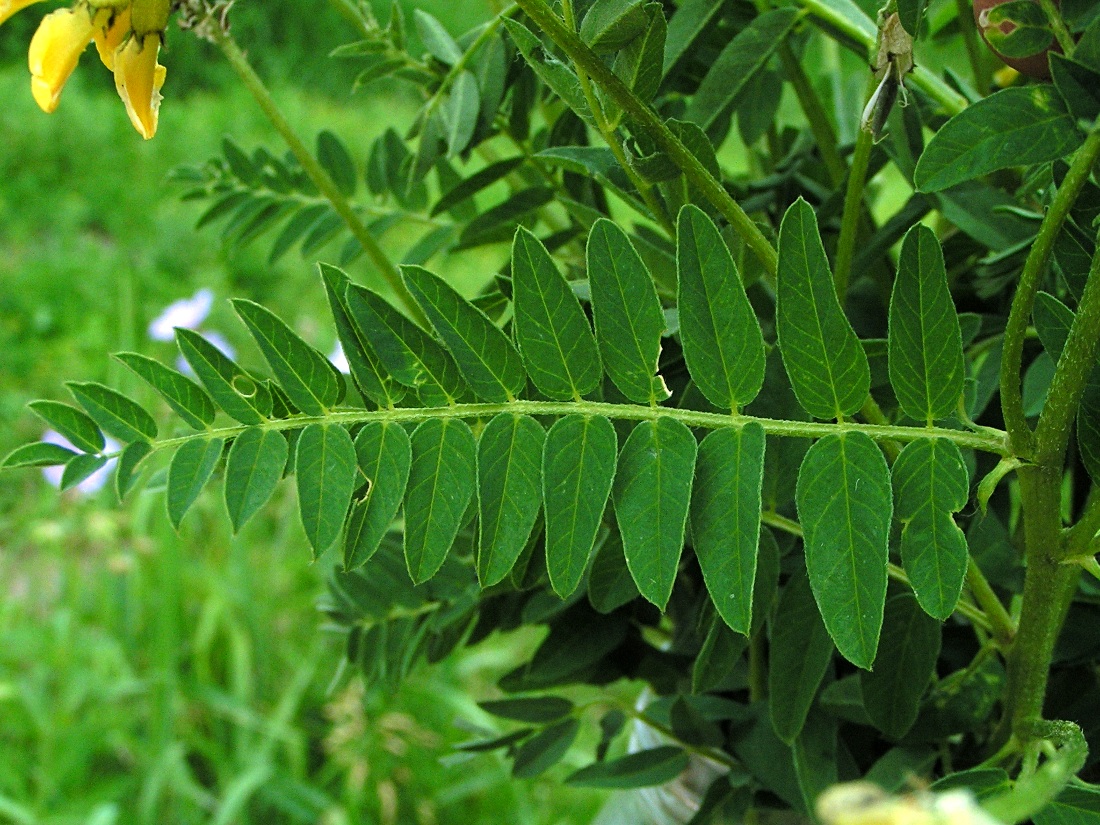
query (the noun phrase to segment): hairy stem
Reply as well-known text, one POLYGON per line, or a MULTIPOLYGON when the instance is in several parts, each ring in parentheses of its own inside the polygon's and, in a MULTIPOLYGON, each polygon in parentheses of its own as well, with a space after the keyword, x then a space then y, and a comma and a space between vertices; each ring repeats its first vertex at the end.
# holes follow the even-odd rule
POLYGON ((1000 377, 1000 392, 1002 409, 1007 431, 1016 454, 1026 458, 1031 456, 1034 448, 1034 436, 1027 423, 1023 407, 1021 380, 1023 349, 1029 320, 1037 293, 1056 238, 1100 155, 1100 124, 1094 125, 1084 144, 1078 151, 1041 224, 1038 235, 1026 260, 1011 308, 1004 335, 1004 345, 1000 377))
POLYGON ((421 324, 427 325, 426 318, 407 290, 398 269, 385 253, 332 179, 296 134, 260 77, 256 73, 244 52, 229 33, 219 26, 212 26, 212 40, 220 49, 236 73, 296 158, 303 169, 347 226, 408 313, 421 324))
POLYGON ((1044 11, 1055 37, 1066 57, 1072 57, 1076 44, 1062 17, 1058 7, 1053 0, 1038 0, 1040 6, 1044 11))
POLYGON ((774 284, 777 267, 777 254, 775 248, 756 224, 694 154, 679 140, 651 107, 635 95, 611 70, 551 9, 543 0, 518 0, 517 4, 547 36, 573 60, 577 67, 584 70, 609 98, 649 135, 711 204, 722 214, 762 263, 769 280, 774 284))
POLYGON ((974 560, 970 557, 966 574, 966 582, 975 600, 989 621, 995 641, 1003 651, 1009 649, 1015 637, 1017 630, 1016 624, 974 560))

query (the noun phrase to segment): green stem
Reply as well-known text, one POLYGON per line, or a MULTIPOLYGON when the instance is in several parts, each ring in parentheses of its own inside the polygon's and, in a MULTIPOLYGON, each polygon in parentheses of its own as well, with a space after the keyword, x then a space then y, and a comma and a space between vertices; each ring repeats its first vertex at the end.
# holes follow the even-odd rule
POLYGON ((1067 531, 1065 538, 1065 552, 1067 557, 1079 557, 1091 552, 1090 546, 1100 527, 1100 488, 1093 486, 1077 523, 1067 531))
POLYGON ((873 145, 873 135, 868 131, 861 128, 858 133, 846 189, 840 234, 838 240, 834 270, 834 284, 839 300, 843 303, 849 283, 851 267, 854 256, 862 209, 863 194, 873 145))
MULTIPOLYGON (((606 417, 615 420, 652 421, 670 417, 692 428, 719 429, 757 423, 769 434, 781 437, 820 438, 828 435, 861 432, 876 441, 897 441, 903 443, 937 437, 951 440, 961 448, 1002 455, 1008 450, 1004 432, 992 430, 977 433, 945 428, 920 428, 908 426, 796 421, 706 412, 668 407, 588 401, 542 401, 518 400, 504 403, 468 403, 432 408, 404 408, 372 410, 342 408, 320 416, 298 415, 291 418, 269 420, 257 426, 267 430, 283 431, 301 429, 313 423, 351 425, 375 422, 411 423, 431 419, 466 419, 489 418, 501 413, 552 416, 575 414, 606 417)), ((248 429, 248 425, 235 425, 202 431, 159 441, 153 445, 155 450, 177 447, 192 439, 216 436, 231 439, 248 429)))
MULTIPOLYGON (((628 158, 624 146, 615 129, 608 121, 588 75, 582 66, 574 62, 574 66, 585 98, 592 113, 593 119, 604 141, 611 150, 620 166, 634 185, 653 218, 670 237, 675 238, 676 230, 662 206, 655 197, 652 186, 638 173, 628 158)), ((566 26, 572 31, 576 31, 576 27, 571 0, 562 0, 562 7, 566 26)), ((675 291, 675 285, 664 284, 666 289, 670 287, 675 291)))
POLYGON ((847 174, 847 167, 838 149, 838 139, 826 112, 810 80, 797 57, 787 41, 783 41, 779 46, 778 53, 785 71, 802 109, 813 135, 823 162, 834 186, 839 186, 847 174))
POLYGON ((1003 650, 1009 649, 1015 637, 1017 630, 1016 624, 974 560, 970 557, 966 574, 966 582, 975 600, 989 621, 997 645, 1003 650))
POLYGON ((1024 535, 1027 566, 1018 631, 1008 661, 1004 709, 1009 731, 1018 741, 1026 742, 1033 738, 1031 731, 1035 720, 1042 718, 1043 703, 1055 644, 1081 571, 1079 566, 1062 563, 1060 514, 1061 468, 1030 465, 1017 470, 1024 516, 1024 535))
POLYGON ((398 269, 381 248, 335 183, 298 137, 268 90, 231 34, 219 26, 212 26, 212 38, 268 119, 279 133, 306 173, 342 219, 409 314, 420 323, 426 325, 427 319, 407 290, 398 269))
POLYGON ((1072 57, 1076 43, 1065 23, 1058 7, 1053 0, 1038 0, 1047 18, 1056 39, 1066 57, 1072 57))
POLYGON ((982 96, 988 95, 990 90, 990 78, 987 64, 984 59, 984 52, 978 40, 977 27, 974 21, 972 7, 970 0, 956 0, 957 19, 967 51, 969 61, 977 90, 982 96))
POLYGON ((1027 423, 1023 407, 1021 380, 1023 349, 1029 320, 1036 296, 1056 238, 1080 192, 1089 178, 1093 166, 1100 156, 1100 125, 1094 125, 1084 144, 1078 151, 1044 218, 1024 266, 1005 330, 1000 382, 1001 405, 1007 431, 1016 454, 1022 457, 1029 457, 1034 449, 1034 436, 1027 423))
POLYGON ((730 195, 720 181, 711 174, 697 157, 679 140, 651 107, 635 95, 611 70, 551 9, 543 0, 518 0, 517 4, 546 35, 573 60, 578 67, 584 70, 606 95, 651 137, 709 202, 722 214, 762 263, 769 281, 774 284, 777 268, 777 254, 774 247, 752 219, 730 195))
POLYGON ((1052 382, 1034 434, 1036 447, 1035 460, 1039 465, 1062 465, 1070 435, 1070 429, 1089 379, 1095 366, 1097 352, 1100 347, 1100 250, 1093 257, 1089 275, 1062 353, 1058 361, 1052 382))

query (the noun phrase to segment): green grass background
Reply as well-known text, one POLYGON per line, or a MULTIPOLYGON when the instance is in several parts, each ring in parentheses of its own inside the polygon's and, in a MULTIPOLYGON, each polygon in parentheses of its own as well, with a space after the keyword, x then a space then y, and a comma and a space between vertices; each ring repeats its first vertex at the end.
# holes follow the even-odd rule
MULTIPOLYGON (((108 492, 90 499, 54 491, 35 471, 0 476, 0 823, 108 825, 115 823, 547 823, 588 822, 601 802, 599 795, 564 790, 556 779, 516 783, 495 755, 455 762, 449 745, 470 735, 453 723, 459 717, 490 724, 473 702, 494 695, 492 684, 530 639, 492 642, 433 669, 421 668, 394 698, 365 692, 356 678, 340 673, 341 639, 325 631, 316 607, 332 557, 312 565, 288 486, 238 538, 230 535, 217 488, 206 492, 177 536, 165 518, 162 494, 141 494, 119 507, 108 492)), ((132 131, 108 74, 89 50, 53 116, 43 115, 30 99, 25 47, 46 5, 32 6, 0 28, 0 454, 41 434, 42 426, 23 406, 34 397, 65 398, 63 379, 103 380, 153 402, 106 354, 129 348, 171 361, 172 348, 146 340, 145 326, 167 303, 211 286, 220 298, 206 328, 220 331, 254 359, 224 299, 239 295, 262 301, 281 313, 315 344, 326 349, 334 340, 312 264, 290 254, 274 268, 266 265, 264 243, 232 254, 221 248, 216 231, 193 229, 203 205, 178 201, 179 190, 164 182, 173 167, 213 157, 226 133, 248 149, 261 143, 282 153, 277 138, 214 52, 176 30, 162 59, 169 71, 158 136, 146 144, 132 131)), ((354 67, 326 59, 328 50, 355 37, 352 28, 326 3, 238 2, 235 30, 303 137, 331 127, 363 158, 371 140, 390 118, 401 131, 414 111, 411 92, 395 86, 351 96, 354 67)), ((419 2, 458 33, 487 13, 487 2, 419 2)), ((476 259, 453 261, 458 277, 472 280, 493 270, 476 259)))

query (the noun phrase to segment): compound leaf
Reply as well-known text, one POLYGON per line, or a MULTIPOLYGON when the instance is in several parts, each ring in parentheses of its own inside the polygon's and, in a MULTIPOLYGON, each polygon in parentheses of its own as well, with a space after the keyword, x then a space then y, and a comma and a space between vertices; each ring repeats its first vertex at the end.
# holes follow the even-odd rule
POLYGON ((298 437, 295 459, 295 470, 301 520, 316 559, 337 540, 346 517, 354 489, 357 470, 355 449, 348 431, 340 426, 315 423, 307 426, 298 437))
POLYGON ((228 454, 225 473, 224 496, 227 510, 234 533, 239 532, 252 516, 262 508, 270 498, 283 474, 289 455, 289 447, 285 436, 281 432, 250 426, 234 439, 228 454))
POLYGON ((132 352, 121 352, 113 356, 153 387, 166 402, 188 425, 197 430, 204 430, 212 424, 216 415, 216 409, 212 400, 206 392, 194 382, 176 371, 151 358, 132 352))
POLYGON ((104 432, 110 434, 124 443, 128 443, 139 440, 155 440, 158 432, 156 422, 148 412, 134 401, 103 385, 93 382, 67 382, 66 385, 75 398, 104 432))
POLYGON ((369 484, 366 493, 354 503, 348 523, 344 545, 344 567, 350 570, 365 564, 375 553, 398 511, 405 493, 411 467, 412 451, 409 435, 399 424, 385 422, 370 422, 359 431, 354 442, 359 471, 369 484))
POLYGON ((183 517, 198 497, 212 475, 221 456, 224 445, 224 438, 202 438, 184 442, 174 455, 168 469, 166 502, 168 513, 173 526, 178 529, 183 517))

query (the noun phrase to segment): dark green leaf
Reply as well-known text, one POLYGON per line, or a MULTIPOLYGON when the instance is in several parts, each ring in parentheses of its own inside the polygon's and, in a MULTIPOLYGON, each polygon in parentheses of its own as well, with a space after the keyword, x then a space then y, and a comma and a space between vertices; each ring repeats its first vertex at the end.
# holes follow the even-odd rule
POLYGON ((463 204, 479 192, 508 176, 522 164, 524 159, 519 157, 498 161, 489 165, 470 176, 460 180, 443 194, 431 210, 431 216, 435 216, 463 204))
POLYGON ((338 538, 354 492, 357 470, 355 449, 351 437, 342 426, 315 423, 307 426, 298 437, 295 458, 295 470, 301 519, 315 559, 325 552, 338 538))
POLYGON ((1004 168, 1041 163, 1061 158, 1079 146, 1083 138, 1060 98, 1049 84, 1004 89, 970 106, 947 122, 931 139, 920 158, 913 175, 918 191, 935 192, 1004 168))
POLYGON ((139 477, 138 469, 142 461, 152 453, 152 446, 146 441, 135 441, 126 446, 119 457, 115 474, 115 486, 116 494, 120 502, 124 499, 137 481, 139 477))
POLYGON ((176 328, 176 341, 181 353, 219 407, 242 424, 252 425, 261 423, 272 413, 272 401, 269 391, 250 377, 247 373, 217 348, 199 334, 187 329, 176 328))
POLYGON ((355 284, 349 284, 346 294, 350 318, 369 343, 383 366, 396 381, 417 390, 422 403, 428 406, 442 406, 455 403, 464 391, 463 382, 456 365, 450 355, 431 337, 377 294, 355 284))
POLYGON ((898 0, 897 9, 901 25, 910 36, 915 39, 918 37, 920 22, 925 10, 926 0, 898 0))
POLYGON ((321 263, 320 270, 340 342, 346 355, 352 376, 361 393, 380 407, 392 407, 404 396, 404 390, 389 378, 359 327, 352 321, 346 295, 350 279, 338 268, 321 263))
POLYGON ((904 238, 890 304, 889 329, 889 363, 890 379, 902 409, 910 418, 927 423, 950 416, 957 408, 963 391, 964 363, 960 326, 949 289, 942 252, 934 231, 918 224, 904 238))
POLYGON ((307 344, 284 322, 264 307, 244 299, 233 299, 233 306, 253 337, 271 368, 279 384, 296 407, 307 415, 321 415, 342 400, 342 379, 325 357, 307 344))
POLYGON ((556 422, 547 434, 543 455, 543 495, 546 524, 546 560, 550 581, 556 593, 564 599, 576 590, 593 547, 613 481, 617 448, 616 432, 607 418, 569 415, 556 422))
POLYGON ((848 415, 861 407, 869 393, 870 375, 866 354, 838 302, 825 252, 818 231, 816 216, 807 202, 800 198, 786 212, 780 228, 777 303, 777 333, 784 364, 796 396, 804 409, 816 418, 829 419, 848 415))
POLYGON ((430 579, 441 567, 454 541, 475 489, 476 443, 469 426, 461 420, 436 418, 423 421, 412 434, 412 460, 405 500, 405 524, 404 545, 406 562, 413 581, 418 584, 430 579))
POLYGON ((37 400, 29 403, 28 407, 46 423, 80 450, 97 453, 104 449, 105 444, 103 435, 96 423, 83 411, 67 404, 49 400, 37 400))
POLYGON ((734 671, 742 654, 749 644, 746 637, 736 633, 715 613, 709 629, 693 665, 691 678, 692 692, 697 694, 711 692, 721 689, 734 671))
POLYGON ((1085 787, 1076 787, 1071 785, 1063 790, 1054 801, 1033 816, 1034 825, 1098 825, 1100 821, 1100 793, 1095 786, 1085 787))
POLYGON ((355 438, 355 447, 359 470, 370 485, 365 495, 354 503, 345 538, 344 551, 344 567, 350 570, 365 564, 376 552, 386 532, 396 516, 405 493, 412 461, 412 449, 408 435, 400 425, 386 422, 372 422, 365 425, 355 438))
POLYGON ((126 443, 138 440, 155 440, 158 432, 156 424, 151 415, 135 402, 108 387, 92 382, 83 383, 67 381, 66 385, 75 398, 103 431, 126 443))
POLYGON ((514 400, 525 389, 526 377, 520 356, 507 336, 482 312, 467 301, 442 279, 421 267, 403 266, 402 271, 405 283, 455 360, 461 373, 478 397, 488 402, 505 402, 514 400))
POLYGON ((657 748, 637 752, 617 759, 590 765, 575 772, 566 779, 567 784, 583 787, 624 789, 655 786, 667 783, 679 776, 689 766, 689 755, 677 746, 662 746, 657 748))
POLYGON ((538 515, 541 503, 543 449, 546 435, 541 425, 531 417, 501 413, 490 421, 479 437, 477 458, 478 506, 479 519, 478 576, 483 587, 494 585, 504 579, 515 564, 527 543, 538 515))
POLYGON ((770 630, 768 668, 768 699, 771 722, 777 736, 787 744, 792 744, 802 731, 814 699, 832 658, 834 647, 820 615, 805 570, 800 568, 788 581, 780 598, 779 606, 770 630))
POLYGON ((328 130, 322 130, 317 136, 317 159, 341 192, 347 197, 352 197, 357 187, 358 171, 348 150, 342 141, 332 132, 328 130))
POLYGON ((66 463, 59 485, 61 491, 69 490, 82 482, 105 466, 108 460, 104 455, 76 454, 66 463))
POLYGON ((911 443, 904 448, 894 463, 892 470, 897 516, 903 525, 901 544, 902 559, 920 606, 931 616, 945 621, 954 610, 961 592, 968 562, 966 537, 952 519, 951 514, 963 509, 969 497, 969 478, 959 447, 947 439, 922 439, 911 443))
POLYGON ((888 549, 887 545, 892 509, 892 499, 889 470, 879 447, 864 433, 854 432, 823 437, 809 449, 800 468, 796 495, 798 514, 805 533, 805 553, 810 582, 828 632, 842 655, 857 666, 868 670, 875 659, 886 594, 888 549))
POLYGON ((625 396, 638 403, 655 404, 669 397, 669 391, 656 373, 665 323, 659 300, 646 266, 623 230, 609 220, 601 219, 592 227, 587 247, 587 260, 597 338, 608 374, 625 396))
POLYGON ((504 17, 504 25, 523 57, 543 82, 580 117, 590 125, 595 126, 593 119, 578 78, 574 72, 565 64, 556 59, 551 59, 544 50, 540 38, 524 25, 508 17, 504 17))
POLYGON ((579 32, 582 39, 597 53, 610 53, 621 49, 644 32, 648 23, 647 17, 644 11, 645 0, 595 0, 582 21, 579 32))
POLYGON ((8 454, 0 464, 4 468, 46 467, 66 464, 73 456, 78 455, 74 451, 60 445, 46 442, 33 442, 19 447, 8 454))
POLYGON ((580 724, 577 719, 567 719, 544 729, 524 742, 516 752, 513 769, 513 776, 517 778, 534 778, 562 759, 571 746, 579 730, 580 724))
POLYGON ((671 594, 683 546, 697 451, 695 437, 687 427, 674 419, 664 417, 637 424, 623 446, 616 471, 613 493, 617 521, 623 538, 624 551, 629 569, 642 595, 663 610, 671 594))
POLYGON ((707 132, 728 113, 751 79, 764 67, 775 50, 786 38, 800 16, 796 8, 785 7, 766 12, 755 19, 729 42, 711 65, 688 107, 686 119, 695 122, 707 132))
POLYGON ((501 203, 481 213, 467 224, 460 234, 458 248, 471 248, 486 244, 504 242, 511 238, 516 228, 525 217, 554 200, 556 192, 548 186, 533 186, 514 193, 501 203))
POLYGON ((881 646, 872 671, 859 673, 864 705, 875 726, 893 740, 900 739, 913 725, 917 718, 920 701, 934 673, 941 642, 940 622, 923 611, 912 594, 902 593, 892 597, 886 604, 881 646))
POLYGON ((512 252, 512 268, 516 339, 532 381, 539 390, 551 398, 562 400, 571 398, 578 400, 598 387, 602 372, 596 341, 578 300, 541 241, 526 229, 520 228, 515 235, 512 252))
POLYGON ((480 111, 480 100, 477 80, 472 72, 467 70, 461 72, 453 83, 446 99, 439 109, 439 114, 442 119, 449 155, 453 156, 464 151, 472 139, 480 111))
POLYGON ((712 20, 724 8, 724 0, 684 0, 668 22, 665 53, 663 63, 663 74, 667 75, 672 67, 685 55, 689 53, 694 43, 707 29, 712 20))
POLYGON ((251 517, 266 504, 283 474, 289 455, 289 445, 281 432, 251 426, 235 438, 230 448, 226 465, 224 491, 225 503, 233 531, 238 533, 251 517))
POLYGON ((810 714, 804 727, 792 746, 793 765, 803 800, 808 810, 813 810, 817 799, 825 790, 838 782, 838 724, 836 719, 820 712, 816 711, 810 714))
POLYGON ((203 438, 190 440, 181 445, 172 458, 168 471, 166 500, 168 513, 173 526, 178 530, 183 517, 198 497, 212 475, 221 456, 224 445, 224 438, 203 438))
POLYGON ((612 530, 596 551, 589 573, 587 589, 590 604, 600 613, 608 614, 638 597, 639 593, 627 566, 620 533, 617 528, 612 530))
POLYGON ((1049 63, 1054 83, 1072 115, 1077 118, 1092 121, 1100 114, 1100 72, 1052 51, 1049 57, 1049 63))
POLYGON ((276 237, 268 256, 268 264, 273 265, 285 255, 324 215, 328 213, 330 208, 328 204, 324 203, 304 207, 288 220, 281 231, 276 237))
POLYGON ((987 22, 983 25, 983 36, 992 48, 1005 57, 1020 58, 1038 54, 1051 46, 1054 37, 1043 9, 1031 0, 1010 0, 1004 3, 989 7, 982 13, 987 22))
POLYGON ((686 363, 696 384, 707 399, 720 409, 734 411, 754 399, 764 382, 765 348, 759 324, 746 295, 739 272, 726 245, 717 229, 705 212, 689 204, 680 211, 677 227, 678 302, 681 339, 686 363))
POLYGON ((193 428, 199 430, 205 429, 213 423, 216 415, 216 409, 213 402, 204 390, 192 381, 179 373, 148 357, 133 352, 124 352, 113 355, 116 359, 123 363, 154 388, 176 413, 193 428))
POLYGON ((624 47, 614 60, 613 71, 636 96, 647 103, 657 94, 662 80, 662 70, 667 29, 663 8, 659 2, 645 2, 643 7, 645 26, 643 32, 624 47))
POLYGON ((575 706, 570 700, 560 697, 547 695, 535 697, 521 697, 479 702, 478 706, 488 713, 498 717, 516 721, 537 724, 544 724, 556 721, 572 713, 575 706))
POLYGON ((757 423, 750 423, 739 429, 729 428, 717 430, 708 435, 699 446, 691 508, 691 531, 694 547, 711 599, 723 620, 734 630, 747 636, 752 626, 752 598, 760 533, 761 492, 766 434, 757 423))

